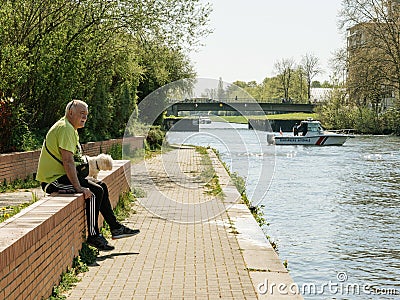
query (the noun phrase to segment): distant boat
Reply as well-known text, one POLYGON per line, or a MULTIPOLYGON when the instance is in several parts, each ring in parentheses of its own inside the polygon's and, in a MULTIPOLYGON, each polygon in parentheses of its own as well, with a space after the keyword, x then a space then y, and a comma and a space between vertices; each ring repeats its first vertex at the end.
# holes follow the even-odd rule
POLYGON ((329 146, 341 146, 345 143, 348 138, 355 137, 347 134, 340 134, 333 132, 325 131, 322 126, 320 122, 310 118, 305 121, 302 121, 297 128, 299 135, 284 136, 282 135, 273 137, 273 143, 276 145, 306 145, 329 146))
POLYGON ((212 122, 210 118, 206 117, 200 117, 199 120, 199 124, 211 124, 212 122))

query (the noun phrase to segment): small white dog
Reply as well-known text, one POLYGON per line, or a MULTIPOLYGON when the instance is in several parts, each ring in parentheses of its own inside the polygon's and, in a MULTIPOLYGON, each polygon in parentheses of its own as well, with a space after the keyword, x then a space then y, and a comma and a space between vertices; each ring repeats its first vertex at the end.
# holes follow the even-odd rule
POLYGON ((111 156, 111 155, 106 154, 102 153, 94 157, 89 157, 88 155, 89 171, 89 176, 94 178, 97 179, 98 174, 100 170, 105 170, 103 171, 112 170, 113 164, 113 160, 111 156))

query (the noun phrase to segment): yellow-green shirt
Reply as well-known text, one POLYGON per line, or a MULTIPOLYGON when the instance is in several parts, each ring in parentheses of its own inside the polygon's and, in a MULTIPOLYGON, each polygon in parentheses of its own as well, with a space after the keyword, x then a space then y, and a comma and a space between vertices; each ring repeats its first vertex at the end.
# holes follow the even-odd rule
MULTIPOLYGON (((48 150, 61 161, 62 161, 61 153, 59 148, 69 151, 75 154, 79 148, 79 136, 77 131, 67 119, 63 117, 52 126, 46 136, 45 142, 46 142, 48 150)), ((66 174, 65 170, 62 164, 53 158, 48 152, 45 147, 44 142, 43 144, 39 160, 36 178, 39 182, 51 183, 60 177, 66 174)))

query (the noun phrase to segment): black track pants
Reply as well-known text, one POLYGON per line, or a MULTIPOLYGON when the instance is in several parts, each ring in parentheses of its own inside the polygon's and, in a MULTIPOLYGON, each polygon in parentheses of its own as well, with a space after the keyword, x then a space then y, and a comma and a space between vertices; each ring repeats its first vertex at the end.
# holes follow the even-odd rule
MULTIPOLYGON (((101 213, 112 230, 118 228, 122 225, 115 218, 109 198, 108 187, 104 182, 92 178, 90 179, 79 179, 81 186, 84 187, 89 188, 93 194, 90 198, 85 200, 86 208, 86 216, 88 229, 88 233, 90 236, 99 234, 98 219, 100 211, 101 213)), ((67 176, 65 175, 47 185, 42 182, 42 189, 46 188, 45 192, 50 194, 54 192, 67 193, 75 193, 75 191, 67 176)))

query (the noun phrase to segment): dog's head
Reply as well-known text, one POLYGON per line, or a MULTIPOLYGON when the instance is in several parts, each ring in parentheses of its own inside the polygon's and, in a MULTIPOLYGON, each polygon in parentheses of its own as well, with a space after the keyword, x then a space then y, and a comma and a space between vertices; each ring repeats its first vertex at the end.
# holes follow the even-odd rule
POLYGON ((113 164, 113 160, 111 156, 112 155, 105 154, 101 153, 103 154, 99 154, 96 158, 97 163, 100 170, 104 170, 104 171, 108 170, 112 170, 113 164))

